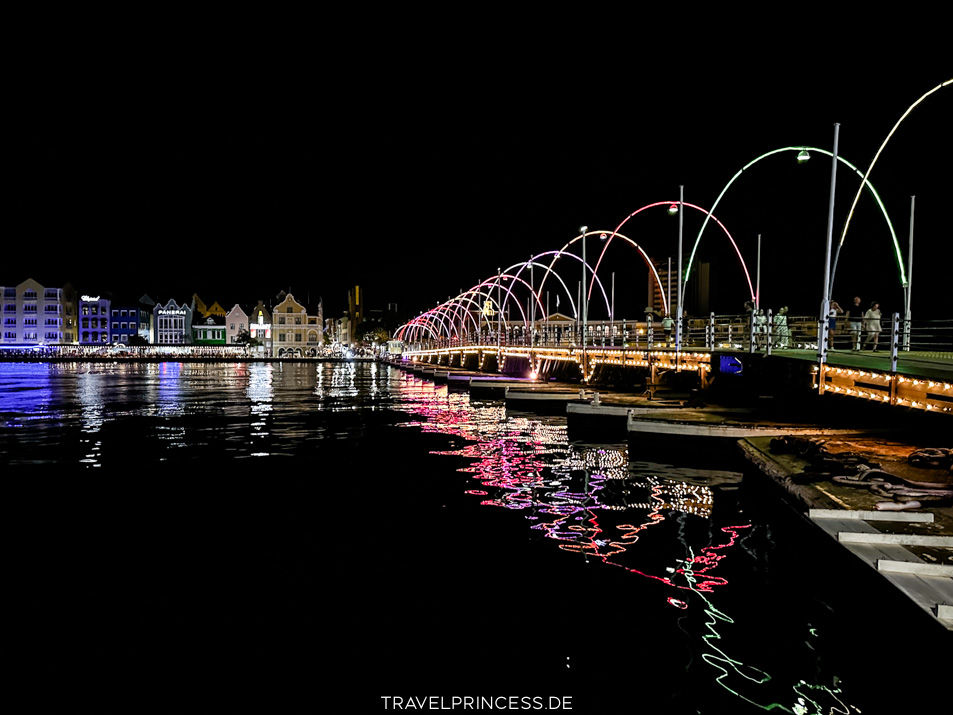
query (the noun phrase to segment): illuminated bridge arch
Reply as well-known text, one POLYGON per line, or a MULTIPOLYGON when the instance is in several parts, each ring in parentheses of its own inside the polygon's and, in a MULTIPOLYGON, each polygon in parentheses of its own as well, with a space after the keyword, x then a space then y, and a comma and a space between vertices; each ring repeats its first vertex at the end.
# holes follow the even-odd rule
MULTIPOLYGON (((513 264, 504 271, 508 272, 518 267, 520 268, 513 276, 519 278, 520 273, 526 268, 530 266, 537 266, 543 269, 549 269, 546 265, 536 261, 537 258, 555 253, 555 251, 550 251, 533 256, 528 260, 522 263, 513 264)), ((553 272, 556 278, 561 284, 569 299, 573 314, 573 317, 578 317, 576 311, 576 307, 568 287, 558 273, 553 272)), ((541 288, 537 292, 530 286, 532 295, 535 299, 537 304, 544 319, 548 318, 548 311, 543 307, 541 288)), ((524 284, 529 285, 523 280, 524 284)))
MULTIPOLYGON (((949 79, 925 93, 906 110, 888 134, 875 155, 863 178, 863 183, 859 188, 854 198, 842 231, 841 236, 834 259, 831 275, 828 298, 833 294, 833 282, 839 257, 854 210, 864 186, 868 186, 873 191, 867 179, 884 148, 905 118, 922 102, 929 96, 940 89, 953 83, 953 79, 949 79)), ((894 234, 894 242, 903 288, 907 288, 909 284, 909 279, 906 275, 899 249, 899 245, 894 234)), ((883 208, 885 217, 887 212, 883 208)))
MULTIPOLYGON (((631 218, 648 209, 660 206, 677 206, 681 203, 685 206, 699 211, 705 214, 705 224, 709 218, 713 219, 726 235, 736 254, 744 272, 752 300, 755 298, 755 292, 749 271, 737 244, 725 226, 714 216, 712 212, 692 203, 675 201, 664 201, 648 204, 636 210, 623 220, 608 239, 596 264, 597 270, 609 245, 618 232, 631 218)), ((653 273, 662 296, 665 313, 669 312, 661 282, 658 274, 648 256, 632 239, 626 239, 640 250, 646 263, 653 273)))
MULTIPOLYGON (((799 153, 803 151, 816 152, 832 157, 834 153, 820 148, 807 146, 791 146, 777 149, 766 153, 756 158, 744 166, 733 176, 722 190, 709 211, 713 219, 713 213, 730 186, 738 179, 743 172, 767 157, 784 152, 795 151, 799 153)), ((874 198, 884 216, 892 237, 896 257, 900 268, 901 280, 904 286, 908 283, 902 263, 899 245, 894 228, 883 203, 879 195, 863 174, 854 166, 842 157, 838 155, 837 159, 858 174, 863 180, 861 189, 866 186, 874 198)), ((685 280, 687 281, 704 230, 707 225, 708 219, 707 215, 697 236, 697 237, 685 269, 685 280)))
MULTIPOLYGON (((610 302, 603 285, 596 275, 592 266, 587 263, 584 263, 580 255, 565 251, 571 244, 586 236, 596 233, 600 234, 609 232, 595 231, 580 235, 568 242, 558 251, 550 251, 539 254, 535 258, 553 254, 554 258, 546 268, 546 272, 540 284, 539 292, 540 296, 549 274, 554 272, 553 267, 557 260, 565 256, 570 257, 584 264, 592 275, 594 281, 598 284, 606 305, 606 310, 607 316, 611 311, 610 302)), ((578 317, 578 311, 573 303, 574 314, 578 317)))

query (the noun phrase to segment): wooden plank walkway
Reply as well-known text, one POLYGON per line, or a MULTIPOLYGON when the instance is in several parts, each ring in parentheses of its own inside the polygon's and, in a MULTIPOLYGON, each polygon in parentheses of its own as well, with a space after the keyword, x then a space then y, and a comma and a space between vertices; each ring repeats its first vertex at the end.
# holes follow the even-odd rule
POLYGON ((883 538, 885 534, 889 534, 889 517, 885 512, 878 516, 878 523, 884 526, 884 532, 865 519, 839 516, 834 510, 811 510, 810 516, 816 524, 849 551, 876 570, 920 607, 926 611, 949 630, 953 631, 953 619, 944 616, 949 613, 948 607, 953 606, 953 579, 949 574, 949 568, 936 568, 941 565, 928 563, 912 552, 904 544, 891 542, 904 539, 883 538), (842 534, 858 535, 841 538, 842 534), (901 562, 901 566, 895 566, 895 562, 901 562), (867 539, 860 535, 870 535, 867 539), (908 572, 918 570, 922 573, 908 572))

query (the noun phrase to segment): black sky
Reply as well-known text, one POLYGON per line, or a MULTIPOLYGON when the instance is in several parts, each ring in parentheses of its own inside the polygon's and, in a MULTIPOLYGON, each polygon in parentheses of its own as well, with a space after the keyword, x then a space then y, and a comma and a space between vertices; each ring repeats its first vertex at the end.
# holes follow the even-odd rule
MULTIPOLYGON (((794 143, 832 149, 835 121, 840 123, 840 154, 863 170, 909 104, 953 74, 915 65, 901 70, 891 63, 857 68, 848 52, 823 67, 767 58, 730 62, 699 54, 682 60, 614 62, 609 70, 594 56, 581 66, 541 55, 510 64, 396 51, 353 66, 305 56, 215 58, 182 70, 154 61, 142 66, 106 59, 93 70, 65 70, 32 88, 21 132, 10 136, 14 241, 5 241, 2 283, 64 276, 82 292, 125 291, 182 299, 193 294, 225 303, 266 299, 289 286, 296 295, 323 296, 328 316, 344 310, 347 287, 360 283, 374 308, 394 301, 408 318, 533 253, 559 249, 581 226, 610 229, 646 203, 675 199, 684 184, 686 201, 709 207, 732 174, 758 155, 794 143)), ((790 158, 765 160, 732 187, 717 211, 754 270, 756 235, 763 234, 762 297, 771 308, 790 303, 793 313, 814 313, 819 302, 831 163, 819 155, 800 168, 790 158)), ((911 195, 917 195, 914 309, 942 314, 950 265, 949 211, 953 85, 934 94, 901 125, 870 176, 894 222, 905 256, 911 195)), ((880 299, 886 313, 903 309, 895 261, 883 220, 864 196, 846 242, 833 297, 880 299)), ((725 240, 708 228, 701 249, 723 289, 712 306, 717 312, 741 312, 743 279, 725 240)), ((678 224, 662 214, 636 217, 626 228, 653 257, 675 256, 678 224)), ((646 281, 634 254, 618 254, 618 291, 641 303, 646 281)), ((838 232, 858 183, 843 170, 839 172, 834 232, 838 232)), ((700 225, 691 215, 686 218, 686 252, 700 225)))

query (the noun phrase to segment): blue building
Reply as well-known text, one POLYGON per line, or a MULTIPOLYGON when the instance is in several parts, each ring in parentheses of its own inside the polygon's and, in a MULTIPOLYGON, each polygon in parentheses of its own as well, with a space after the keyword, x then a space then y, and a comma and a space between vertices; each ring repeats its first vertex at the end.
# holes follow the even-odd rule
POLYGON ((82 294, 79 300, 79 345, 103 345, 111 342, 110 338, 109 321, 111 300, 108 296, 82 294))
POLYGON ((134 337, 138 336, 149 343, 153 342, 153 312, 156 306, 155 302, 146 294, 137 300, 121 299, 114 300, 111 307, 110 322, 110 343, 128 345, 132 343, 134 337))

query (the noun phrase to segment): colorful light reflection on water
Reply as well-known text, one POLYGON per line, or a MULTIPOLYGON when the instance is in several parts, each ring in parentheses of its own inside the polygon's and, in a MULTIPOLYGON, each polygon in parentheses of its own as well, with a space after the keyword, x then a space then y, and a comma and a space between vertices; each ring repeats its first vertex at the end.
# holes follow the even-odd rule
MULTIPOLYGON (((702 473, 659 465, 661 473, 653 474, 650 463, 631 468, 627 446, 570 443, 564 419, 553 420, 508 413, 502 401, 471 402, 468 393, 458 393, 408 375, 401 386, 404 410, 422 418, 401 425, 468 440, 462 448, 431 453, 470 459, 470 465, 459 470, 472 475, 473 485, 464 492, 480 499, 480 505, 518 511, 533 531, 541 533, 561 551, 628 572, 675 589, 663 601, 684 619, 702 617, 702 659, 715 674, 715 683, 738 700, 740 707, 805 715, 861 712, 845 702, 841 688, 822 682, 812 682, 789 674, 773 678, 767 671, 728 655, 730 637, 719 628, 735 622, 715 606, 719 590, 730 586, 728 579, 717 572, 752 527, 749 522, 696 531, 679 527, 683 559, 676 559, 659 571, 657 552, 676 553, 652 535, 674 513, 710 524, 715 496, 702 473), (691 542, 697 533, 708 543, 691 542)), ((721 712, 700 706, 697 712, 721 712)), ((811 638, 818 638, 816 629, 810 628, 811 638)))

